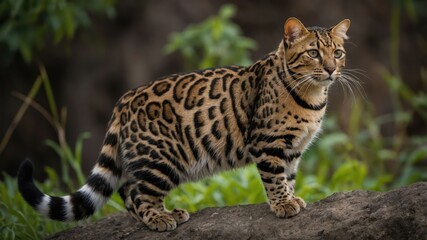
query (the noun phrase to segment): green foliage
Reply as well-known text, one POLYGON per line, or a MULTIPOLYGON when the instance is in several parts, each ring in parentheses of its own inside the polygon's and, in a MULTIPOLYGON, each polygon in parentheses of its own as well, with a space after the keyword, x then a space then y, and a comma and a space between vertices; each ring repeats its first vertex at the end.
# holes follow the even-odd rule
MULTIPOLYGON (((17 125, 29 105, 42 114, 55 130, 58 135, 58 142, 51 140, 47 140, 46 144, 54 150, 60 158, 61 162, 61 167, 60 178, 56 171, 49 167, 44 168, 49 178, 43 184, 37 183, 41 190, 44 192, 61 196, 69 194, 70 191, 75 191, 77 187, 84 185, 85 179, 81 166, 83 143, 90 135, 82 132, 76 141, 74 149, 71 148, 65 138, 65 131, 66 109, 62 108, 59 112, 51 87, 49 79, 44 69, 41 67, 39 76, 27 96, 18 94, 17 97, 24 101, 23 106, 18 112, 13 125, 17 125), (49 106, 49 111, 44 108, 32 100, 39 92, 43 86, 49 106), (61 186, 67 186, 68 192, 64 193, 61 186), (77 177, 77 184, 73 181, 77 177)), ((47 219, 39 214, 29 206, 19 194, 17 184, 15 179, 5 174, 4 181, 0 182, 0 239, 42 239, 51 234, 77 225, 77 223, 63 223, 47 219)), ((100 212, 96 213, 93 217, 78 224, 83 224, 90 221, 102 218, 104 216, 111 213, 124 210, 120 196, 116 192, 100 212)), ((7 142, 7 138, 2 144, 7 142)))
MULTIPOLYGON (((384 70, 383 80, 388 84, 393 111, 388 115, 377 116, 373 107, 357 99, 354 103, 347 128, 339 126, 335 113, 329 113, 324 123, 324 131, 309 150, 304 155, 297 176, 296 195, 303 197, 306 201, 311 202, 321 199, 335 192, 357 189, 365 189, 381 191, 419 181, 427 181, 426 161, 427 157, 427 136, 408 135, 407 128, 414 116, 427 120, 427 95, 425 91, 411 89, 398 74, 398 69, 391 71, 384 70), (388 128, 389 135, 384 134, 383 128, 388 128)), ((171 42, 166 48, 167 52, 180 52, 183 56, 187 69, 204 68, 218 65, 239 64, 246 65, 250 62, 248 51, 256 45, 252 40, 242 37, 239 29, 229 20, 234 13, 234 7, 227 5, 221 9, 219 16, 212 17, 200 24, 191 26, 182 33, 172 35, 171 42)), ((184 184, 173 190, 166 199, 166 206, 170 209, 178 207, 187 209, 192 212, 207 207, 266 202, 266 198, 260 178, 255 165, 246 168, 220 174, 195 183, 184 184)), ((90 136, 86 133, 82 133, 72 149, 67 143, 64 130, 66 115, 65 108, 58 111, 46 72, 42 69, 40 75, 29 94, 21 99, 39 111, 52 125, 58 133, 58 141, 47 140, 47 144, 58 154, 61 160, 61 173, 60 177, 52 168, 45 168, 49 178, 43 183, 38 185, 44 191, 62 196, 61 186, 67 186, 67 191, 75 189, 84 182, 81 166, 81 153, 84 140, 90 136), (49 104, 49 111, 31 101, 43 85, 49 104)), ((65 229, 76 224, 67 224, 55 222, 42 217, 28 206, 18 193, 15 179, 5 175, 5 180, 0 183, 0 239, 41 239, 52 233, 65 229)), ((116 193, 105 207, 91 219, 96 219, 123 208, 120 198, 116 193)), ((393 66, 398 67, 398 44, 394 44, 392 50, 393 66)), ((23 106, 18 113, 15 123, 17 124, 27 108, 23 106)), ((427 82, 427 74, 425 69, 421 69, 422 80, 427 82)), ((398 27, 398 21, 394 20, 391 27, 398 27)), ((398 38, 398 32, 394 31, 393 37, 398 38)), ((399 43, 397 39, 392 39, 392 43, 399 43)), ((4 140, 0 146, 0 153, 3 145, 4 140)))
POLYGON ((208 207, 219 206, 227 206, 241 204, 260 203, 266 201, 266 195, 265 195, 261 180, 255 165, 252 165, 241 169, 222 173, 195 183, 186 183, 173 190, 167 197, 165 201, 167 209, 180 208, 184 208, 191 212, 208 207))
MULTIPOLYGON (((0 184, 0 239, 44 239, 48 236, 56 232, 64 230, 79 225, 83 225, 101 218, 109 214, 119 211, 123 211, 121 200, 118 194, 114 194, 105 207, 99 212, 89 219, 78 222, 66 223, 51 220, 39 214, 26 203, 19 193, 18 190, 16 179, 4 174, 4 180, 0 184)), ((43 192, 52 193, 56 193, 56 195, 65 195, 65 193, 59 190, 60 180, 55 171, 49 171, 48 173, 49 179, 43 183, 37 183, 37 184, 43 192)))
POLYGON ((255 48, 256 44, 252 39, 242 36, 240 28, 230 20, 235 14, 236 8, 232 5, 227 4, 221 7, 217 16, 213 16, 201 23, 188 26, 184 31, 172 34, 169 42, 165 48, 166 53, 179 52, 183 57, 186 70, 202 69, 214 66, 241 65, 249 65, 251 62, 248 51, 255 48))
POLYGON ((76 1, 62 0, 5 0, 0 2, 0 19, 2 19, 0 26, 0 48, 4 57, 11 58, 12 54, 19 52, 26 62, 30 62, 33 58, 34 52, 41 49, 47 39, 52 39, 55 44, 64 39, 70 40, 79 28, 90 26, 90 19, 88 15, 91 13, 104 13, 110 16, 114 16, 114 10, 113 5, 116 0, 94 0, 88 1, 80 0, 76 1))
MULTIPOLYGON (((361 189, 383 191, 400 186, 407 185, 414 182, 427 180, 427 168, 420 163, 427 158, 427 136, 408 136, 404 130, 398 138, 402 137, 407 141, 398 141, 397 135, 385 136, 381 135, 381 128, 390 123, 384 120, 386 116, 374 117, 362 102, 356 102, 350 118, 353 123, 348 129, 341 129, 333 114, 327 118, 324 124, 325 131, 303 157, 297 180, 297 194, 309 201, 314 201, 326 197, 334 192, 361 189)), ((394 122, 396 126, 401 126, 400 122, 394 122)), ((399 120, 405 122, 406 117, 399 120)))
MULTIPOLYGON (((50 220, 36 213, 24 200, 19 193, 16 181, 17 180, 5 174, 4 179, 0 184, 0 239, 43 239, 47 236, 55 232, 63 230, 77 225, 77 223, 62 223, 50 220)), ((56 179, 52 178, 51 181, 47 181, 43 184, 38 186, 43 190, 49 192, 54 191, 53 182, 56 179)))

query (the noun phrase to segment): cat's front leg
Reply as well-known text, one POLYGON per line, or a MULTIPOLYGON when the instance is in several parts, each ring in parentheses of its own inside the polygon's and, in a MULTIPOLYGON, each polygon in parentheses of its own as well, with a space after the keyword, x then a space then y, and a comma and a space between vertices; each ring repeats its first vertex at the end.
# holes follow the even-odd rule
POLYGON ((296 215, 300 212, 301 208, 305 208, 306 204, 302 198, 293 195, 294 191, 296 166, 299 160, 299 157, 291 160, 295 163, 289 162, 289 159, 283 159, 279 157, 268 155, 264 153, 255 159, 255 161, 266 191, 269 201, 270 209, 275 213, 277 217, 291 217, 296 215))

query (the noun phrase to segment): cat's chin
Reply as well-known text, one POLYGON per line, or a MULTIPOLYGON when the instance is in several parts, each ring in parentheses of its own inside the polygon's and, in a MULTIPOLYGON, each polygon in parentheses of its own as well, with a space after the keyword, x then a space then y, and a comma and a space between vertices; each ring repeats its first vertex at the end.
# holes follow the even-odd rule
POLYGON ((313 86, 322 87, 327 87, 333 83, 335 81, 333 77, 328 77, 324 78, 318 78, 314 80, 313 79, 313 84, 312 84, 313 86))

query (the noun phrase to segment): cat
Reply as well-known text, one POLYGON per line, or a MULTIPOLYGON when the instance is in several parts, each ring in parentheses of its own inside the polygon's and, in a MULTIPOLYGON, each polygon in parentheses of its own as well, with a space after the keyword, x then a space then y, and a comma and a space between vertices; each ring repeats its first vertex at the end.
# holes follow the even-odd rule
POLYGON ((301 155, 320 130, 325 113, 329 88, 333 82, 340 80, 345 63, 346 52, 344 46, 350 22, 347 18, 331 28, 312 27, 306 28, 297 18, 290 18, 285 22, 283 39, 276 50, 248 67, 232 66, 207 69, 183 74, 174 74, 132 90, 123 95, 115 106, 98 160, 84 186, 72 194, 62 197, 49 196, 43 193, 34 185, 32 177, 33 165, 29 159, 22 163, 18 173, 18 183, 21 194, 33 208, 52 219, 63 221, 84 219, 102 207, 117 188, 128 211, 137 219, 153 230, 162 231, 174 230, 178 225, 189 220, 189 213, 182 209, 165 210, 163 200, 170 190, 185 182, 197 180, 220 171, 237 168, 254 162, 258 169, 267 194, 270 208, 278 217, 293 217, 306 205, 303 199, 294 195, 295 177, 301 155))

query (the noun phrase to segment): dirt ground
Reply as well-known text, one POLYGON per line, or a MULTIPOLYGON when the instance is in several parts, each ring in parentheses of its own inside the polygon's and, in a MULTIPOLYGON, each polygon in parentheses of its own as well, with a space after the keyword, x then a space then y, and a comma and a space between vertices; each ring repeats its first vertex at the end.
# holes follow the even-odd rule
POLYGON ((218 208, 208 208, 193 214, 188 222, 180 226, 172 232, 154 232, 147 229, 143 224, 136 221, 126 213, 113 215, 94 223, 84 226, 77 227, 51 236, 50 240, 69 239, 92 239, 96 240, 119 239, 224 239, 329 239, 427 239, 427 182, 420 182, 410 186, 383 193, 364 191, 357 191, 336 193, 320 201, 310 204, 298 216, 288 219, 280 219, 275 217, 266 204, 238 206, 218 208))

